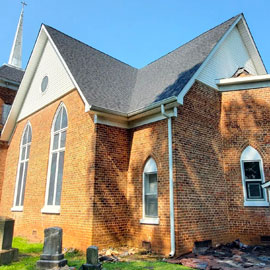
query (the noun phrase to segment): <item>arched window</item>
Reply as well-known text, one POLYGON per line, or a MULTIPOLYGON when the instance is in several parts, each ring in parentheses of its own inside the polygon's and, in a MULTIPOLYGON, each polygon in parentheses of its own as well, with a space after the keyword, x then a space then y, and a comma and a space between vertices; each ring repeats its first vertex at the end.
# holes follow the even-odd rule
POLYGON ((158 189, 157 168, 156 163, 153 158, 149 158, 146 163, 144 168, 143 177, 143 219, 141 219, 141 223, 159 224, 158 213, 158 189))
POLYGON ((28 122, 24 129, 24 130, 21 141, 20 150, 19 162, 18 165, 16 182, 14 200, 14 204, 12 210, 17 211, 21 211, 23 210, 24 198, 26 182, 27 175, 28 165, 32 135, 32 129, 30 123, 28 122))
POLYGON ((68 122, 66 109, 63 102, 59 107, 55 115, 52 127, 51 134, 51 140, 50 153, 46 192, 45 206, 42 210, 42 212, 60 212, 60 204, 61 198, 62 184, 64 161, 65 147, 68 122))
POLYGON ((241 163, 242 179, 244 195, 244 206, 265 206, 269 205, 267 201, 266 192, 261 186, 265 181, 264 176, 262 157, 261 157, 257 150, 250 146, 249 146, 241 153, 241 163))

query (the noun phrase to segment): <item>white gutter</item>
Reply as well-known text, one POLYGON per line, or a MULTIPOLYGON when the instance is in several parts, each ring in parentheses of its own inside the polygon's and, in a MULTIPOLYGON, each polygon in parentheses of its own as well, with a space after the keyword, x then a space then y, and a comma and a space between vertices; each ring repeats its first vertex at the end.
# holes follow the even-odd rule
POLYGON ((124 113, 113 110, 108 109, 101 107, 93 105, 89 106, 87 111, 102 112, 115 115, 121 117, 123 117, 123 120, 126 120, 130 118, 155 108, 157 108, 162 104, 166 104, 174 102, 177 102, 177 97, 173 96, 168 98, 167 98, 157 102, 155 102, 145 107, 132 111, 128 113, 124 113))
POLYGON ((250 83, 266 81, 270 81, 270 74, 265 74, 267 75, 261 75, 249 76, 243 77, 231 78, 216 80, 216 84, 219 86, 222 86, 236 84, 250 83))
MULTIPOLYGON (((175 233, 174 214, 174 198, 173 179, 173 162, 172 143, 172 127, 171 116, 165 113, 164 103, 161 106, 161 112, 167 119, 168 117, 168 144, 169 164, 169 173, 170 199, 170 225, 171 245, 171 251, 169 255, 172 257, 175 255, 175 233)), ((177 109, 175 106, 174 111, 174 117, 177 117, 177 109)))

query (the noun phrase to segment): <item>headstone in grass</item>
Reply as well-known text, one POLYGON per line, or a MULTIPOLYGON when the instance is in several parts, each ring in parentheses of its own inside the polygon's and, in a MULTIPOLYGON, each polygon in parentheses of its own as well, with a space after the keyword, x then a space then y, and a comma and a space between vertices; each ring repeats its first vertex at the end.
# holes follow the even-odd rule
POLYGON ((14 220, 10 218, 4 217, 0 217, 0 265, 4 265, 9 264, 13 261, 16 261, 18 258, 18 249, 12 248, 13 233, 14 227, 14 220))
POLYGON ((40 257, 40 259, 37 263, 37 269, 44 270, 55 269, 59 268, 64 267, 67 265, 67 261, 68 260, 64 259, 64 255, 62 252, 62 228, 58 227, 52 227, 44 230, 44 242, 43 253, 40 257))
POLYGON ((82 269, 85 270, 98 270, 102 269, 102 265, 99 263, 98 254, 98 247, 94 246, 91 246, 87 248, 86 255, 86 259, 87 263, 82 265, 82 269))

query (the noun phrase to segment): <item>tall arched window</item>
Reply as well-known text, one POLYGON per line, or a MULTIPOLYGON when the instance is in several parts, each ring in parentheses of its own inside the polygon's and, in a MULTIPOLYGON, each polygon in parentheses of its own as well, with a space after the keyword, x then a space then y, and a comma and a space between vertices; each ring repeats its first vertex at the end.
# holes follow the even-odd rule
POLYGON ((267 201, 266 192, 261 186, 265 181, 264 176, 262 157, 261 157, 257 150, 250 146, 249 146, 241 153, 241 163, 242 179, 244 195, 244 206, 265 206, 269 205, 267 201))
POLYGON ((21 211, 23 210, 24 198, 26 182, 27 174, 30 149, 32 137, 32 129, 30 123, 31 122, 28 122, 24 129, 24 130, 21 141, 20 150, 19 162, 18 165, 16 182, 14 200, 14 204, 12 210, 15 211, 21 211))
POLYGON ((55 115, 52 127, 51 134, 51 141, 50 152, 49 167, 48 172, 46 193, 45 206, 41 212, 59 212, 60 210, 61 193, 62 189, 62 184, 64 161, 65 147, 68 122, 66 109, 63 103, 61 103, 55 115))
POLYGON ((143 219, 140 220, 141 223, 157 224, 159 223, 158 214, 158 189, 157 168, 156 163, 153 158, 149 158, 146 163, 144 168, 143 177, 143 219))

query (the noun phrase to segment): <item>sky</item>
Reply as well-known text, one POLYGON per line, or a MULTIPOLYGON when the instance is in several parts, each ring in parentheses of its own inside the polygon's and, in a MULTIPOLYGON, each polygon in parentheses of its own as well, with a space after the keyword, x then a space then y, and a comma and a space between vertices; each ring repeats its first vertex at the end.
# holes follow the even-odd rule
MULTIPOLYGON (((23 68, 26 66, 42 23, 49 25, 136 68, 140 68, 173 50, 197 36, 236 15, 243 12, 260 53, 268 72, 270 67, 270 52, 269 48, 270 40, 270 22, 269 18, 270 0, 259 0, 255 1, 247 0, 168 0, 61 0, 24 0, 29 4, 25 7, 23 31, 23 68)), ((22 5, 20 0, 0 0, 1 9, 0 24, 0 65, 7 63, 12 45, 22 5)))

